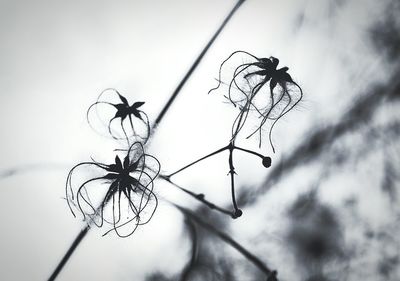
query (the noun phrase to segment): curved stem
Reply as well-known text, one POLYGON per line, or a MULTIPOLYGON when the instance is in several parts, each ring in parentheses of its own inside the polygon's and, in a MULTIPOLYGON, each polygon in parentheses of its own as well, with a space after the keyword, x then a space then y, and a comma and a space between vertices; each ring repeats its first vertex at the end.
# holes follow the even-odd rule
POLYGON ((248 152, 247 153, 255 155, 261 158, 262 159, 264 159, 264 156, 261 154, 254 151, 253 151, 239 147, 235 146, 233 148, 244 152, 248 152))
POLYGON ((199 201, 211 209, 215 210, 227 215, 232 216, 233 216, 232 212, 224 208, 218 206, 205 199, 205 198, 204 194, 197 194, 187 189, 182 187, 175 183, 171 181, 169 177, 161 175, 158 177, 168 182, 175 187, 199 201))
POLYGON ((231 182, 231 190, 232 202, 234 209, 234 213, 232 217, 235 218, 239 217, 242 215, 242 211, 238 208, 235 195, 235 185, 234 181, 235 169, 233 165, 233 158, 234 144, 232 141, 231 144, 228 146, 229 150, 229 171, 231 182))

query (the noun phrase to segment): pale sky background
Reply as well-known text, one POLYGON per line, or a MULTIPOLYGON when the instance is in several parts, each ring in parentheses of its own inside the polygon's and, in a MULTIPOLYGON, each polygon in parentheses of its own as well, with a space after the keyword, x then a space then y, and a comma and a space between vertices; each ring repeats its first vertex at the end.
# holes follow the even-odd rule
MULTIPOLYGON (((94 0, 78 1, 52 1, 0 0, 0 124, 1 130, 0 171, 21 167, 26 169, 24 173, 3 178, 0 183, 0 280, 44 280, 48 277, 83 225, 80 219, 74 219, 63 199, 65 179, 70 168, 76 163, 89 160, 92 155, 99 161, 108 163, 113 160, 116 143, 93 132, 86 122, 86 110, 104 88, 115 87, 131 101, 145 101, 143 108, 153 120, 194 60, 236 2, 231 0, 115 1, 94 0)), ((163 171, 171 172, 189 162, 225 145, 229 139, 231 123, 237 112, 219 94, 207 95, 208 90, 215 86, 220 62, 235 50, 245 50, 261 57, 276 56, 302 88, 305 94, 300 106, 277 124, 273 137, 277 152, 274 156, 266 141, 261 152, 272 156, 273 165, 298 144, 313 127, 330 124, 341 117, 346 108, 372 84, 387 79, 391 67, 371 45, 368 31, 372 25, 385 17, 386 2, 367 0, 306 1, 290 0, 277 1, 249 0, 242 5, 210 49, 155 133, 149 151, 161 161, 163 171)), ((151 223, 142 227, 130 238, 121 239, 112 234, 102 238, 103 229, 93 229, 61 273, 58 280, 142 280, 152 269, 170 273, 178 272, 186 262, 190 245, 182 229, 182 215, 165 201, 161 203, 151 223)), ((254 251, 261 250, 254 242, 257 235, 266 231, 270 236, 279 235, 284 223, 279 219, 285 207, 322 175, 325 162, 303 167, 289 176, 263 198, 262 203, 244 210, 243 217, 231 222, 231 234, 254 251), (266 226, 259 221, 269 221, 266 226)), ((377 167, 358 166, 354 171, 344 169, 338 175, 324 182, 320 198, 331 204, 344 201, 352 194, 360 195, 362 212, 372 225, 380 226, 388 217, 387 202, 373 186, 382 176, 377 167), (359 187, 372 188, 365 194, 359 187)), ((210 200, 230 206, 227 154, 222 155, 181 174, 175 180, 184 186, 206 194, 210 200)), ((239 153, 235 155, 239 186, 258 186, 268 173, 254 158, 239 153)), ((156 186, 157 194, 190 207, 196 207, 195 201, 160 182, 156 186)), ((294 280, 294 267, 280 268, 280 262, 286 258, 279 246, 272 245, 275 257, 265 261, 279 270, 283 280, 294 280)), ((378 123, 397 117, 397 108, 394 104, 373 120, 378 123)), ((245 143, 247 147, 257 148, 257 140, 245 143)))

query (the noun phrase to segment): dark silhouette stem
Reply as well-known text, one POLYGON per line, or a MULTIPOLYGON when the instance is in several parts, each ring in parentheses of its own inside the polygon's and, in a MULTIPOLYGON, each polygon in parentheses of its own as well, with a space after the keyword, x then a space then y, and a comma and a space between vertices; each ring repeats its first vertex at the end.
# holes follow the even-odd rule
POLYGON ((68 261, 71 256, 80 243, 86 235, 88 232, 90 228, 89 224, 88 226, 81 230, 81 231, 75 239, 70 247, 61 260, 52 274, 49 278, 48 280, 51 281, 55 280, 58 275, 68 261))
POLYGON ((235 169, 233 165, 233 156, 234 146, 234 142, 232 141, 228 147, 229 151, 229 171, 231 182, 231 190, 232 202, 234 209, 234 213, 232 217, 235 218, 240 217, 242 213, 242 212, 238 207, 236 202, 235 193, 235 186, 234 181, 235 169))
POLYGON ((242 211, 238 208, 236 200, 235 191, 235 184, 234 180, 235 170, 233 163, 233 152, 235 149, 251 154, 256 155, 262 159, 266 158, 262 154, 246 149, 240 147, 234 146, 234 139, 230 143, 230 144, 204 156, 188 164, 176 171, 168 175, 161 175, 160 177, 191 196, 200 201, 212 209, 215 209, 223 213, 231 215, 234 218, 240 217, 242 215, 242 211), (232 203, 234 208, 234 212, 230 212, 222 208, 218 207, 214 204, 204 199, 204 194, 197 194, 178 185, 171 181, 171 177, 196 164, 225 150, 229 150, 229 170, 231 185, 231 189, 232 203))
POLYGON ((168 182, 175 187, 182 191, 191 196, 195 199, 199 201, 204 204, 211 209, 218 211, 224 214, 228 215, 232 217, 233 215, 234 214, 230 211, 224 208, 218 206, 205 199, 205 198, 204 194, 197 194, 187 189, 182 187, 175 183, 171 181, 169 177, 161 175, 158 177, 168 182))
POLYGON ((228 149, 229 147, 230 146, 226 146, 213 152, 192 162, 189 164, 170 174, 167 176, 165 176, 169 178, 188 168, 195 164, 200 162, 206 159, 224 151, 228 149))
POLYGON ((264 159, 264 156, 261 154, 254 151, 249 150, 235 146, 234 145, 234 149, 241 150, 239 151, 247 152, 247 153, 255 155, 261 158, 262 159, 264 159))
MULTIPOLYGON (((255 155, 261 158, 262 159, 264 159, 264 156, 261 154, 250 150, 235 146, 234 144, 230 144, 228 145, 215 151, 188 164, 174 172, 168 175, 163 176, 165 180, 165 178, 169 178, 175 175, 192 166, 206 159, 224 151, 230 149, 230 147, 232 147, 232 151, 235 149, 251 154, 255 155)), ((232 158, 231 156, 230 154, 230 158, 232 158)), ((233 167, 233 162, 232 165, 233 167)))
POLYGON ((168 110, 189 78, 200 63, 202 59, 215 40, 223 29, 234 14, 245 1, 246 0, 239 0, 224 20, 221 25, 199 55, 194 62, 173 93, 167 102, 156 119, 153 125, 153 129, 155 129, 161 121, 168 110))

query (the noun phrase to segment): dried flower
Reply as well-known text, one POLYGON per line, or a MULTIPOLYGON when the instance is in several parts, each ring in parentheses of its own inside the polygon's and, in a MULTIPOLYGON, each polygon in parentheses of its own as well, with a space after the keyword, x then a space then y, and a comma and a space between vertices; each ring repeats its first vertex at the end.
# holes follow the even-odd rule
POLYGON ((156 196, 153 191, 154 185, 154 179, 158 176, 160 169, 160 163, 156 158, 144 152, 143 144, 136 142, 130 146, 122 163, 118 155, 115 158, 115 163, 107 165, 95 161, 79 163, 71 169, 68 175, 66 183, 66 196, 69 208, 75 217, 74 209, 82 213, 84 220, 89 219, 89 223, 94 223, 100 228, 104 222, 112 225, 112 229, 106 232, 104 235, 111 231, 115 231, 119 237, 126 237, 132 234, 138 226, 148 223, 152 217, 158 205, 158 201, 156 196), (81 167, 85 167, 87 172, 89 167, 94 169, 102 174, 81 181, 80 185, 75 185, 72 180, 77 171, 81 167))
POLYGON ((260 121, 258 126, 246 137, 249 138, 258 132, 259 134, 259 146, 261 146, 262 129, 268 120, 272 122, 269 129, 269 140, 274 152, 275 150, 272 141, 271 132, 277 121, 296 106, 302 98, 303 94, 301 87, 295 82, 287 72, 289 67, 283 67, 278 69, 279 60, 275 57, 265 58, 259 58, 245 51, 236 51, 229 56, 220 66, 218 83, 217 87, 213 88, 209 92, 216 90, 223 84, 228 85, 228 95, 224 96, 235 106, 241 109, 232 126, 232 139, 233 141, 244 126, 250 112, 255 112, 260 121), (221 76, 226 73, 222 71, 225 65, 239 55, 241 59, 241 63, 233 68, 233 72, 228 72, 228 83, 224 82, 221 76))
POLYGON ((132 142, 139 141, 143 143, 146 143, 149 137, 150 131, 149 119, 145 112, 139 109, 145 102, 136 102, 129 106, 128 100, 115 89, 109 87, 100 94, 96 102, 89 107, 87 113, 87 119, 89 124, 94 130, 99 132, 104 135, 106 133, 115 139, 126 139, 129 147, 131 138, 132 142), (103 111, 99 115, 99 110, 103 111), (119 123, 115 124, 117 120, 119 123))

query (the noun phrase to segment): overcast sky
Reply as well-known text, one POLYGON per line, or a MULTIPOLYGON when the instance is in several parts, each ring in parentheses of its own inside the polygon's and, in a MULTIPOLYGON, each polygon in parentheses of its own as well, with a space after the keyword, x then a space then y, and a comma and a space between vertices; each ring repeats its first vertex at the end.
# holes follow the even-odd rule
MULTIPOLYGON (((174 1, 98 1, 0 0, 0 124, 1 128, 0 171, 21 167, 26 169, 24 173, 0 181, 0 220, 2 224, 0 238, 0 280, 43 280, 48 277, 84 223, 71 215, 63 198, 65 179, 69 169, 76 163, 95 157, 98 161, 108 163, 113 160, 116 142, 97 135, 86 123, 86 110, 104 88, 115 87, 131 101, 146 101, 143 107, 152 122, 194 60, 236 2, 228 0, 174 1)), ((225 145, 228 141, 235 108, 224 102, 221 94, 207 95, 208 90, 215 86, 220 63, 234 50, 245 50, 259 57, 277 56, 304 91, 304 98, 298 107, 276 126, 273 137, 277 152, 274 156, 267 141, 262 148, 262 153, 270 155, 276 164, 313 128, 330 124, 342 116, 347 107, 372 84, 387 79, 390 67, 381 54, 373 48, 369 36, 370 27, 384 18, 386 2, 354 0, 350 1, 286 0, 282 1, 248 0, 242 5, 208 52, 155 133, 149 151, 159 159, 165 172, 171 172, 189 162, 225 145)), ((151 223, 142 227, 129 239, 119 239, 112 235, 101 237, 102 230, 91 231, 59 276, 59 280, 142 280, 151 269, 177 273, 184 264, 188 253, 188 242, 182 233, 182 216, 167 203, 162 202, 151 223)), ((177 176, 177 182, 198 192, 221 204, 229 204, 227 155, 223 155, 177 176)), ((290 183, 296 182, 297 191, 284 180, 281 188, 272 192, 262 203, 278 210, 281 202, 294 200, 323 170, 321 164, 290 176, 290 183)), ((326 183, 325 198, 341 200, 349 194, 359 192, 355 183, 364 180, 367 186, 382 176, 375 170, 367 169, 368 178, 356 179, 345 173, 326 183), (345 182, 348 189, 337 186, 345 182)), ((254 164, 254 158, 237 154, 238 185, 256 186, 264 181, 266 170, 254 164)), ((242 218, 234 222, 232 233, 242 241, 249 241, 260 231, 256 214, 260 209, 248 208, 242 218)), ((155 188, 160 196, 193 207, 195 203, 162 182, 155 188)), ((372 193, 365 198, 365 210, 372 222, 381 220, 386 211, 368 212, 368 203, 380 210, 385 203, 372 193)), ((388 108, 380 118, 385 122, 387 116, 395 116, 395 108, 388 108)), ((247 143, 257 150, 257 139, 247 143)), ((282 274, 290 279, 292 273, 288 270, 282 274)))

